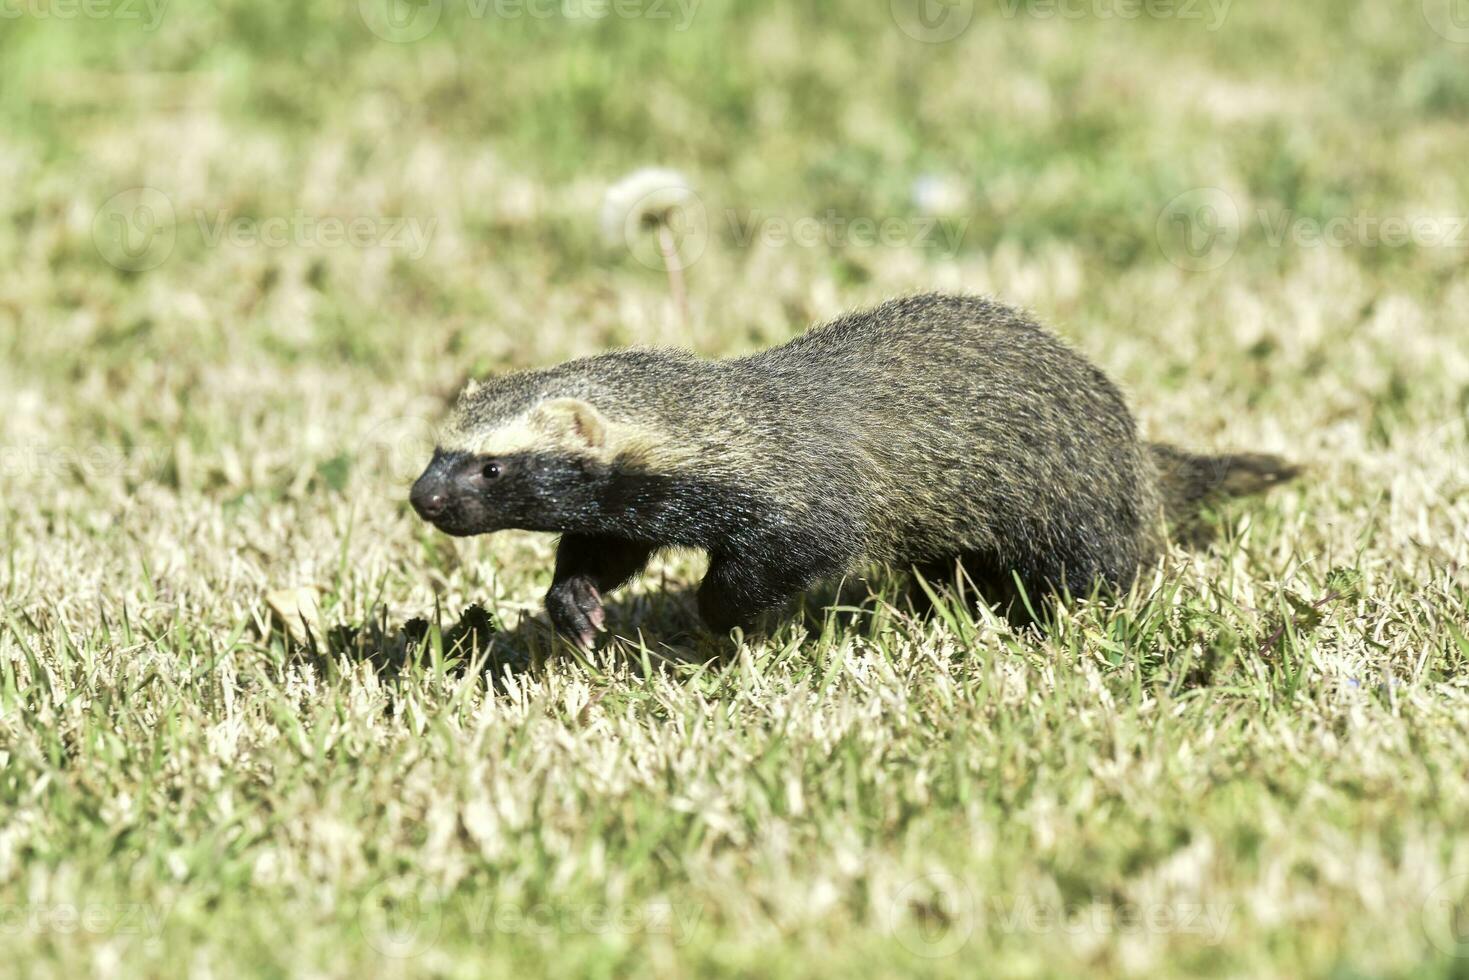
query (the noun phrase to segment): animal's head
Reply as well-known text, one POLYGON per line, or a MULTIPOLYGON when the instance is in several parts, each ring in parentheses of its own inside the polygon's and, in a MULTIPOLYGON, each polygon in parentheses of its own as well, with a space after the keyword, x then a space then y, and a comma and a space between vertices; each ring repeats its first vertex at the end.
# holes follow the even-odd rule
POLYGON ((537 371, 503 376, 484 383, 471 382, 459 398, 443 430, 433 458, 412 489, 409 500, 419 515, 447 533, 464 536, 511 528, 540 531, 566 531, 594 509, 616 451, 617 429, 593 403, 590 390, 537 371))

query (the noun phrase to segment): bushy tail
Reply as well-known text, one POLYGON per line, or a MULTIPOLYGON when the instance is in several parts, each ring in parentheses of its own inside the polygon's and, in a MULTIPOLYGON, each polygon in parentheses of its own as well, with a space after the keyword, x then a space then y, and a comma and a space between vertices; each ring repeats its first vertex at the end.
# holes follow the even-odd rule
POLYGON ((1201 509, 1213 500, 1260 493, 1297 476, 1301 469, 1273 455, 1249 454, 1214 456, 1199 455, 1165 444, 1150 444, 1148 448, 1159 474, 1163 500, 1169 523, 1186 526, 1197 518, 1201 509))

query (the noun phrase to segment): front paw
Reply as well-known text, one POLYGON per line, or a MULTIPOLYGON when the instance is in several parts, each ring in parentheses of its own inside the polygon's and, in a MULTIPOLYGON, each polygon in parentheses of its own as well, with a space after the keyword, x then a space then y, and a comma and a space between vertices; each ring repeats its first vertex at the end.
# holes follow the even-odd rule
POLYGON ((545 598, 546 609, 556 631, 584 649, 590 650, 594 647, 596 633, 605 629, 605 614, 599 590, 588 576, 572 576, 553 584, 545 598))

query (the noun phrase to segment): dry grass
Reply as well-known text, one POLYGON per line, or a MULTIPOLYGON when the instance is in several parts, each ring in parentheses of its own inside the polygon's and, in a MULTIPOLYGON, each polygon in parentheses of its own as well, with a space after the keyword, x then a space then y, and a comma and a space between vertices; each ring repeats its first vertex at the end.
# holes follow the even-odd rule
POLYGON ((1367 239, 1384 219, 1431 218, 1442 239, 1469 210, 1466 49, 1383 6, 1321 2, 1232 12, 1215 34, 1182 23, 998 16, 944 45, 911 42, 876 4, 821 18, 770 4, 701 9, 683 33, 652 22, 449 21, 416 45, 378 42, 333 7, 178 6, 145 36, 128 23, 20 19, 0 27, 0 520, 0 930, 9 963, 34 974, 624 974, 1463 974, 1469 875, 1468 355, 1469 237, 1395 246, 1367 239), (553 648, 538 614, 553 542, 521 533, 460 542, 426 531, 402 501, 446 394, 468 373, 547 362, 626 343, 675 343, 722 355, 771 343, 844 308, 928 287, 988 292, 1038 311, 1125 384, 1150 434, 1196 446, 1277 450, 1311 466, 1299 485, 1217 516, 1222 538, 1205 552, 1177 552, 1121 607, 1077 605, 1050 629, 1020 633, 960 606, 914 622, 885 575, 825 611, 819 595, 771 637, 726 648, 693 629, 697 558, 668 561, 612 604, 613 643, 588 661, 553 648), (691 324, 681 324, 660 275, 598 240, 595 214, 606 184, 646 160, 685 168, 706 202, 711 237, 689 272, 691 324), (1246 229, 1229 261, 1192 273, 1168 222, 1169 202, 1194 187, 1223 188, 1246 229), (897 245, 739 243, 731 223, 828 214, 904 221, 897 245), (950 173, 970 194, 953 249, 923 247, 907 186, 922 172, 950 173), (122 270, 105 222, 159 201, 114 194, 151 187, 173 215, 172 246, 122 270), (1270 241, 1270 222, 1353 218, 1345 247, 1270 241), (369 221, 368 244, 327 242, 330 218, 369 221))

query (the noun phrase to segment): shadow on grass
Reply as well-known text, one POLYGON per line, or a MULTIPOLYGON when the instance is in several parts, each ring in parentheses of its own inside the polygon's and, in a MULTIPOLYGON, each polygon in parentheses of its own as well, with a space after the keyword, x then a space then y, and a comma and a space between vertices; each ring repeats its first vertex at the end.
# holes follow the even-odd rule
POLYGON ((395 678, 432 670, 459 677, 472 670, 487 673, 497 691, 504 691, 508 680, 519 675, 538 677, 557 659, 576 660, 597 671, 624 665, 635 672, 709 663, 728 657, 736 648, 733 640, 703 631, 693 613, 693 590, 675 588, 648 595, 612 596, 606 604, 609 631, 600 637, 597 651, 589 655, 555 634, 543 615, 523 615, 515 626, 508 628, 478 602, 468 605, 456 616, 437 606, 429 617, 413 617, 401 622, 390 620, 384 608, 376 618, 360 623, 338 623, 321 635, 287 639, 290 656, 329 675, 345 663, 368 663, 384 678, 395 678))
MULTIPOLYGON (((472 670, 487 673, 498 692, 514 677, 542 677, 548 663, 570 659, 597 673, 625 669, 639 676, 658 671, 677 675, 682 670, 729 660, 739 651, 738 637, 713 634, 701 625, 697 612, 696 587, 668 584, 653 590, 622 591, 606 598, 608 631, 600 636, 595 652, 582 651, 554 633, 543 615, 524 615, 510 628, 479 603, 472 603, 456 614, 437 605, 429 616, 393 621, 382 607, 376 617, 359 623, 338 623, 319 635, 285 637, 290 657, 330 676, 346 664, 369 664, 382 678, 391 679, 432 671, 459 677, 472 670)), ((781 610, 766 615, 747 639, 806 646, 833 635, 869 636, 894 628, 909 628, 935 619, 934 598, 959 606, 971 617, 979 600, 972 585, 937 578, 925 589, 913 576, 875 569, 873 574, 820 585, 781 610)))

